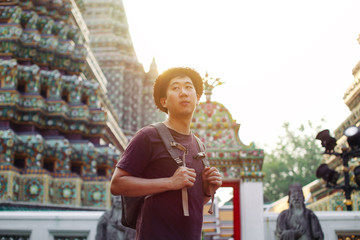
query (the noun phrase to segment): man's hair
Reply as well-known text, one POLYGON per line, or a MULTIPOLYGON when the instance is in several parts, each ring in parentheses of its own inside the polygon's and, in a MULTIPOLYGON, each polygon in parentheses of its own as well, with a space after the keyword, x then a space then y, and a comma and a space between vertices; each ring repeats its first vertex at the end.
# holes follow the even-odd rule
POLYGON ((197 94, 200 98, 203 92, 203 81, 199 73, 193 69, 192 68, 184 67, 178 67, 174 68, 171 68, 165 71, 157 77, 154 84, 153 95, 155 103, 157 107, 157 108, 166 113, 168 113, 168 110, 161 105, 160 99, 164 97, 166 97, 166 91, 168 86, 171 79, 178 77, 183 77, 187 76, 191 79, 194 86, 197 94))

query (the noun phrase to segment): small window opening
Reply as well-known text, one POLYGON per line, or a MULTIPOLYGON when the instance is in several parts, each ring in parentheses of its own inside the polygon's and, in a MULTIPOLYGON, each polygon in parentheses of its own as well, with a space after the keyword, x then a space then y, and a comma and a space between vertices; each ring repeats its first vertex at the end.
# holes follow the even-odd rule
POLYGON ((50 172, 54 172, 53 173, 55 172, 56 161, 53 159, 44 159, 43 166, 43 168, 50 172))
POLYGON ((46 86, 41 86, 40 93, 40 94, 44 99, 48 98, 48 87, 46 86))
POLYGON ((84 94, 83 93, 81 100, 82 103, 86 105, 88 104, 88 96, 84 94))
POLYGON ((74 173, 79 174, 77 175, 82 176, 82 164, 80 163, 78 163, 74 162, 76 163, 71 163, 71 172, 74 173))
POLYGON ((65 88, 62 92, 62 96, 61 97, 65 102, 69 102, 69 91, 66 89, 65 88))
POLYGON ((100 176, 107 177, 107 168, 105 167, 97 167, 97 175, 100 176))
POLYGON ((26 157, 21 155, 15 155, 14 164, 14 166, 20 169, 25 169, 26 165, 26 157))
POLYGON ((21 93, 25 93, 26 91, 26 83, 23 81, 19 81, 17 85, 17 90, 21 93))

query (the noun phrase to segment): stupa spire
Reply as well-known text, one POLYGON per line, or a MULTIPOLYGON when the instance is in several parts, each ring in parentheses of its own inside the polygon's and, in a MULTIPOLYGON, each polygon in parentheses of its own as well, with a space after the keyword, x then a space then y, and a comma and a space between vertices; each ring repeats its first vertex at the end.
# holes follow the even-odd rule
POLYGON ((221 82, 219 78, 214 79, 208 75, 207 70, 206 72, 204 80, 203 78, 204 82, 204 86, 206 99, 207 102, 211 102, 211 100, 212 90, 217 86, 224 84, 224 82, 221 82))

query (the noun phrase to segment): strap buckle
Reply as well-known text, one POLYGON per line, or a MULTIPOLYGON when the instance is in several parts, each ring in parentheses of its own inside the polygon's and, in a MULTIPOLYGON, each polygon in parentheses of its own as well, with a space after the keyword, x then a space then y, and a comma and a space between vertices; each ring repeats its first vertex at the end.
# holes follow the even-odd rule
POLYGON ((201 158, 205 158, 206 157, 206 153, 204 152, 200 152, 196 154, 198 155, 195 156, 196 159, 201 158))
POLYGON ((170 145, 173 147, 175 147, 184 152, 185 152, 186 155, 188 152, 187 148, 180 144, 174 141, 170 141, 170 145))
POLYGON ((179 167, 183 166, 183 161, 178 157, 179 158, 174 159, 179 167))

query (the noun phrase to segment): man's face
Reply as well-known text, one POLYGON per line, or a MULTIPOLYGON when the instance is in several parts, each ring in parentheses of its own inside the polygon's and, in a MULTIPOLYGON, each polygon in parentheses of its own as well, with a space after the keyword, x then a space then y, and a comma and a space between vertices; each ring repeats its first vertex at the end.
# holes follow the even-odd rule
POLYGON ((192 115, 194 111, 199 100, 194 86, 190 78, 186 76, 184 77, 176 77, 170 80, 169 84, 166 91, 166 97, 160 99, 162 106, 168 109, 168 113, 171 115, 180 116, 178 117, 192 115))
POLYGON ((302 193, 298 192, 293 192, 292 194, 291 192, 290 199, 290 205, 296 208, 301 208, 303 206, 304 200, 302 193))

